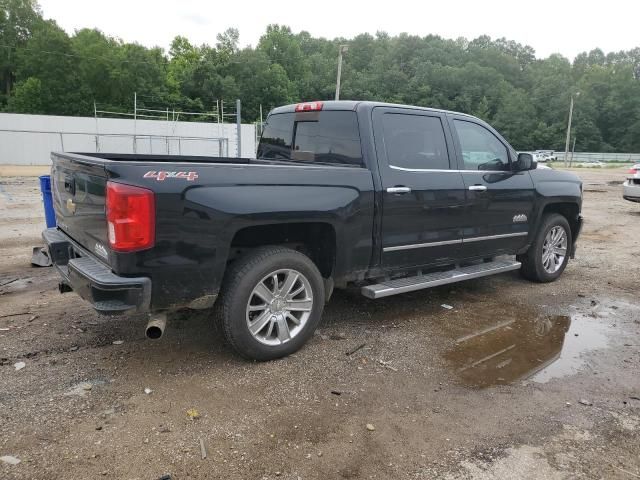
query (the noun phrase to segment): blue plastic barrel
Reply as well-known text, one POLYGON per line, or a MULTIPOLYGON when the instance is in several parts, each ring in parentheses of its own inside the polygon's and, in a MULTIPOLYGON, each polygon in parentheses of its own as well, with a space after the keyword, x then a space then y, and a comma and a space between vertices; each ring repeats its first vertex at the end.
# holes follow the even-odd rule
POLYGON ((52 196, 50 175, 43 175, 39 177, 40 185, 40 189, 42 194, 46 224, 47 228, 52 228, 56 226, 55 212, 54 211, 52 196))

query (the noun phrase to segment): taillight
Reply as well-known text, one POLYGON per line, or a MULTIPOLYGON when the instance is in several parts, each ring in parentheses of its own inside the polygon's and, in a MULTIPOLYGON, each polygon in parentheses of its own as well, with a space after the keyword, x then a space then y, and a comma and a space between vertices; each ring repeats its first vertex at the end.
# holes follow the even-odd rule
POLYGON ((639 169, 632 168, 628 171, 630 172, 628 173, 633 175, 637 174, 638 170, 639 169))
POLYGON ((128 252, 150 248, 155 244, 155 199, 153 191, 140 187, 112 182, 107 182, 106 193, 106 212, 109 242, 112 250, 122 252, 128 252))
POLYGON ((295 108, 295 112, 319 111, 321 111, 323 107, 323 102, 319 101, 314 101, 316 102, 310 102, 297 104, 295 108))

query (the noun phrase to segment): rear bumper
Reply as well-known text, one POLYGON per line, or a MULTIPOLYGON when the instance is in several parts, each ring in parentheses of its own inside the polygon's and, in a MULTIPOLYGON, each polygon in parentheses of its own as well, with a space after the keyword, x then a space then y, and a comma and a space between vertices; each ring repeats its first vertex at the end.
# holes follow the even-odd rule
POLYGON ((46 244, 52 262, 62 279, 62 284, 66 285, 91 304, 96 311, 102 314, 114 314, 128 312, 144 312, 150 310, 151 290, 151 280, 147 277, 122 277, 115 274, 105 265, 76 243, 62 231, 56 228, 43 230, 42 236, 46 244))
POLYGON ((632 179, 629 179, 624 182, 623 187, 623 199, 635 202, 640 202, 640 184, 632 183, 632 179))

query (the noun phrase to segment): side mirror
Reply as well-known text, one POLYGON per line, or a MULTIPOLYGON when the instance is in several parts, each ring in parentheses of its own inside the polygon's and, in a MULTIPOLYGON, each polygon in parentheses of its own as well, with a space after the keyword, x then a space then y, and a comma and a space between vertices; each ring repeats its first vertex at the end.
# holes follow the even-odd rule
POLYGON ((515 171, 523 171, 532 170, 537 168, 537 163, 534 159, 532 154, 528 153, 519 153, 517 160, 515 164, 515 171))

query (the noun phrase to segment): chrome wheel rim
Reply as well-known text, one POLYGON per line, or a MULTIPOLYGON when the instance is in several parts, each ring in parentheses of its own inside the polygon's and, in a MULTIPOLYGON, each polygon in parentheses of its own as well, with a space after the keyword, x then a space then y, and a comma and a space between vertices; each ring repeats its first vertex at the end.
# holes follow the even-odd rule
POLYGON ((265 345, 274 346, 284 344, 296 337, 304 328, 311 314, 313 306, 313 295, 310 283, 302 273, 292 269, 280 269, 268 274, 259 281, 250 294, 246 310, 246 320, 249 331, 256 340, 265 345))
POLYGON ((542 251, 542 262, 544 270, 548 273, 552 274, 557 272, 563 264, 567 253, 568 238, 566 230, 561 226, 557 225, 550 229, 545 238, 542 251))

